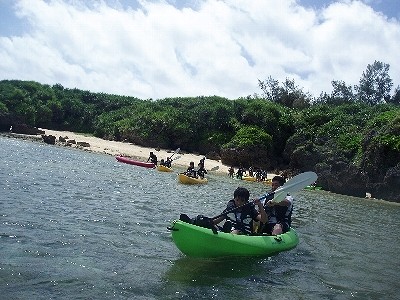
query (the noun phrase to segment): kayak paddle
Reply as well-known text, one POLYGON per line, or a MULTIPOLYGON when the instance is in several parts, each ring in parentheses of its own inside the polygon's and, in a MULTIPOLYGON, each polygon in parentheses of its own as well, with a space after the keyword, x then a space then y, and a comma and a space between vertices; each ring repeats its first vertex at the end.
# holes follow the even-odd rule
POLYGON ((277 203, 282 201, 283 200, 284 200, 288 193, 293 193, 298 191, 304 188, 310 184, 316 181, 318 177, 316 173, 314 172, 304 172, 293 177, 287 181, 284 185, 277 188, 274 192, 268 193, 261 197, 260 196, 260 200, 262 200, 266 198, 272 194, 274 195, 274 197, 272 201, 277 203))
MULTIPOLYGON (((295 176, 287 181, 284 185, 279 187, 274 192, 268 193, 258 198, 261 200, 263 200, 272 195, 274 196, 272 202, 280 202, 285 199, 288 193, 293 193, 303 189, 303 188, 317 180, 317 174, 313 172, 305 172, 295 176)), ((231 210, 212 218, 212 219, 216 219, 238 210, 241 207, 236 207, 231 210)), ((248 205, 254 202, 250 201, 242 206, 248 205)))
POLYGON ((174 152, 170 157, 170 160, 175 154, 179 153, 180 149, 181 148, 177 148, 174 152))

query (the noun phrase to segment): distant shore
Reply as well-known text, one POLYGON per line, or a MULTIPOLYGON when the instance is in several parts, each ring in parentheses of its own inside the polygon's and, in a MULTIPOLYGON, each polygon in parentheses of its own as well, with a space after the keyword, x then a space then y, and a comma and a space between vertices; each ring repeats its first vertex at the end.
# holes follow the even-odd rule
MULTIPOLYGON (((68 140, 74 140, 78 143, 79 142, 87 143, 91 146, 85 147, 77 146, 73 144, 70 146, 89 151, 102 153, 114 156, 127 156, 140 161, 147 161, 150 152, 152 151, 157 156, 158 160, 165 159, 173 153, 177 149, 157 149, 144 147, 125 142, 121 142, 106 140, 93 136, 67 131, 59 131, 41 128, 38 129, 45 131, 45 135, 52 135, 56 137, 56 141, 58 141, 60 137, 65 138, 68 140)), ((191 161, 195 162, 195 167, 204 156, 187 153, 177 153, 173 158, 180 157, 173 161, 173 165, 179 166, 184 168, 188 167, 191 161)), ((218 166, 219 168, 214 172, 227 175, 228 173, 229 166, 222 164, 221 161, 213 160, 205 158, 205 167, 209 170, 218 166)), ((6 133, 2 135, 11 137, 41 141, 42 139, 40 135, 28 135, 13 133, 6 133)))

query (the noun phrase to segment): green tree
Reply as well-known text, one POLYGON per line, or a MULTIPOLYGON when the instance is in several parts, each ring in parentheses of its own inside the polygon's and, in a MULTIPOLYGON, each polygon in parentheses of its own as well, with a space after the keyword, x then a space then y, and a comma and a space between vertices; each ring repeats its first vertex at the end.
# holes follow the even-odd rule
POLYGON ((272 141, 272 137, 267 133, 260 128, 256 126, 244 126, 238 130, 238 131, 229 143, 224 146, 226 148, 232 147, 233 148, 250 149, 254 148, 263 149, 267 149, 267 150, 271 148, 272 141))
POLYGON ((390 66, 389 64, 386 64, 379 61, 375 61, 372 65, 368 64, 366 71, 362 75, 359 82, 359 85, 355 87, 358 94, 357 94, 359 101, 366 103, 370 105, 374 105, 387 102, 390 100, 390 92, 393 84, 391 79, 388 73, 390 66))
POLYGON ((353 91, 353 89, 351 86, 347 86, 345 82, 343 81, 332 81, 331 83, 333 87, 333 90, 329 99, 328 103, 331 104, 337 104, 335 105, 347 103, 354 102, 355 98, 353 91))
POLYGON ((400 86, 397 86, 397 87, 394 92, 394 95, 391 97, 389 102, 396 105, 400 105, 400 86))
POLYGON ((263 97, 271 101, 282 105, 291 108, 304 108, 309 106, 312 98, 309 93, 304 93, 302 89, 296 85, 294 79, 286 78, 281 87, 278 80, 274 80, 270 75, 265 82, 258 80, 258 84, 263 92, 263 97))

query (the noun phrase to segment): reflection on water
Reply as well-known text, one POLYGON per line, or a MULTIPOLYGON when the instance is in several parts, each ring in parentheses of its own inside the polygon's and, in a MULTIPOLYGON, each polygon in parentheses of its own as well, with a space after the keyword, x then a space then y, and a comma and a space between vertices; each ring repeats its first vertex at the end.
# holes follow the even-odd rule
POLYGON ((227 278, 238 278, 249 277, 262 270, 257 267, 259 260, 245 258, 227 259, 196 259, 187 257, 183 257, 173 261, 171 268, 166 272, 165 277, 168 281, 185 283, 192 282, 196 282, 197 285, 203 285, 216 284, 223 281, 227 278))

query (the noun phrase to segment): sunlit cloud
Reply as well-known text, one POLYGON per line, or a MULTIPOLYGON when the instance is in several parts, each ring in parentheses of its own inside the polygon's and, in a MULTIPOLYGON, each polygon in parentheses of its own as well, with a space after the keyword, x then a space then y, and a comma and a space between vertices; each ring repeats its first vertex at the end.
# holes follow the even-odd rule
POLYGON ((337 2, 319 10, 303 7, 295 0, 267 1, 262 0, 212 1, 187 1, 185 5, 175 6, 173 1, 141 1, 133 7, 117 1, 60 1, 37 1, 22 0, 15 3, 14 14, 28 25, 20 35, 4 35, 0 37, 0 79, 32 80, 48 84, 59 83, 68 88, 78 88, 92 91, 134 96, 141 99, 209 95, 217 95, 233 99, 259 93, 258 79, 264 80, 270 75, 281 82, 287 77, 295 79, 297 84, 317 97, 321 91, 331 92, 331 80, 343 80, 348 84, 356 85, 367 65, 377 60, 390 64, 390 75, 396 86, 400 84, 400 67, 397 60, 400 49, 400 23, 395 19, 389 19, 362 2, 356 1, 337 2))

